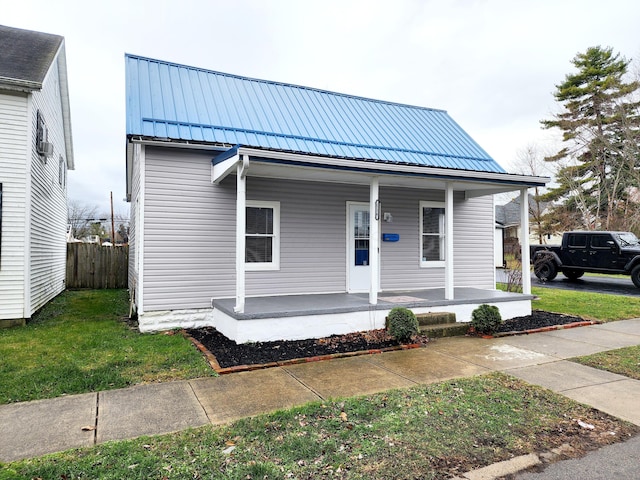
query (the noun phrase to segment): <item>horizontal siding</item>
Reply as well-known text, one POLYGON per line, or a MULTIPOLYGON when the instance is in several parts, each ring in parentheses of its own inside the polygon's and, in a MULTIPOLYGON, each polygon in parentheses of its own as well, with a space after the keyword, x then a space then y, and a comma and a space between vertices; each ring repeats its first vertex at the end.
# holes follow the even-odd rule
POLYGON ((368 202, 368 187, 360 186, 314 182, 298 182, 253 178, 249 178, 247 184, 247 198, 253 200, 280 201, 281 231, 280 271, 256 271, 246 272, 247 295, 294 294, 341 292, 346 290, 346 201, 368 202))
POLYGON ((454 223, 454 277, 456 286, 466 286, 487 289, 494 289, 494 233, 493 200, 492 196, 485 196, 462 201, 456 204, 454 223))
POLYGON ((431 267, 425 268, 420 268, 420 201, 444 201, 444 192, 440 191, 392 188, 380 188, 381 211, 391 213, 392 217, 392 223, 380 222, 381 233, 397 233, 400 237, 399 242, 381 242, 381 290, 421 289, 425 288, 442 287, 444 280, 444 269, 431 267))
POLYGON ((2 186, 2 229, 0 237, 0 319, 24 318, 25 233, 26 203, 27 154, 28 108, 26 95, 8 95, 0 93, 0 182, 2 186))
POLYGON ((42 90, 33 94, 32 127, 35 137, 36 127, 36 112, 40 110, 48 130, 48 141, 54 145, 54 154, 45 161, 37 154, 34 139, 30 142, 31 148, 31 226, 30 239, 31 313, 36 311, 65 289, 66 259, 67 199, 66 187, 61 185, 59 179, 59 159, 65 155, 65 144, 57 61, 47 74, 42 90))
MULTIPOLYGON (((144 311, 210 307, 211 298, 233 297, 235 293, 235 176, 231 176, 218 185, 210 184, 210 154, 147 148, 145 157, 144 266, 144 311)), ((259 178, 248 176, 247 181, 247 200, 280 202, 280 269, 276 271, 246 271, 246 292, 248 296, 341 292, 346 290, 346 208, 348 201, 367 202, 370 193, 367 186, 259 178)), ((400 242, 381 242, 382 290, 405 290, 444 287, 444 268, 420 268, 419 201, 444 201, 444 191, 380 187, 381 211, 393 214, 393 223, 381 222, 381 233, 399 233, 400 242)), ((462 193, 454 195, 454 236, 456 285, 471 285, 491 289, 493 258, 476 254, 486 246, 490 252, 493 248, 492 197, 464 201, 462 193)))
POLYGON ((198 154, 182 153, 174 149, 168 150, 145 148, 144 196, 143 301, 145 311, 210 307, 211 297, 229 297, 235 295, 235 178, 230 178, 217 187, 210 183, 210 162, 213 155, 204 153, 198 154))

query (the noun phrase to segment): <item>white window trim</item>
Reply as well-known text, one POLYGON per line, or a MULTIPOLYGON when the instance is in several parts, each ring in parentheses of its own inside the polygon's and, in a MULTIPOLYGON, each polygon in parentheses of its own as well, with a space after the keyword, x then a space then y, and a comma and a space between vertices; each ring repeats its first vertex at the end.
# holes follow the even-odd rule
POLYGON ((420 267, 423 268, 445 267, 447 253, 446 250, 446 222, 446 206, 445 202, 423 201, 419 201, 419 241, 420 263, 420 267), (433 261, 423 261, 423 208, 441 208, 445 210, 445 214, 443 217, 443 225, 441 225, 440 239, 442 251, 444 252, 445 260, 433 261))
MULTIPOLYGON (((247 200, 246 207, 263 208, 269 208, 273 209, 273 234, 271 238, 273 239, 272 250, 272 262, 252 263, 245 262, 245 271, 271 271, 280 269, 280 202, 268 201, 253 201, 247 200)), ((245 238, 247 236, 245 227, 245 238)))

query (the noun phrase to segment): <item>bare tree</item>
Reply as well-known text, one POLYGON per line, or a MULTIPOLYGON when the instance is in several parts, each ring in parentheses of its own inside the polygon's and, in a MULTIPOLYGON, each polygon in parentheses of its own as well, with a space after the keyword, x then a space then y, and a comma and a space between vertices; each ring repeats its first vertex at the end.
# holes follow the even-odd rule
MULTIPOLYGON (((535 144, 530 144, 518 151, 514 166, 519 174, 537 176, 546 176, 551 174, 548 164, 544 160, 546 153, 541 151, 541 148, 535 144)), ((537 235, 539 244, 544 244, 546 234, 555 232, 550 231, 544 217, 548 202, 543 201, 544 188, 536 186, 533 190, 533 194, 528 206, 529 216, 531 223, 531 229, 537 235)))
POLYGON ((82 238, 91 234, 92 224, 99 218, 98 211, 98 207, 95 205, 89 205, 76 200, 68 200, 68 222, 72 229, 73 235, 77 238, 82 238))

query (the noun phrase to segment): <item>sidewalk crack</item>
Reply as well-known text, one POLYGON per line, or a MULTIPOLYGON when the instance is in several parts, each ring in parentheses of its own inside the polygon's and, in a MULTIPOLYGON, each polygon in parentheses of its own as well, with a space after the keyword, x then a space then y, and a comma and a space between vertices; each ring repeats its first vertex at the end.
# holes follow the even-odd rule
POLYGON ((214 424, 210 418, 206 409, 202 403, 193 386, 191 382, 192 381, 186 381, 189 386, 193 394, 205 415, 207 419, 210 424, 214 424))
POLYGON ((97 445, 98 424, 99 414, 99 398, 100 394, 98 391, 96 394, 96 407, 95 418, 93 436, 93 446, 97 445))

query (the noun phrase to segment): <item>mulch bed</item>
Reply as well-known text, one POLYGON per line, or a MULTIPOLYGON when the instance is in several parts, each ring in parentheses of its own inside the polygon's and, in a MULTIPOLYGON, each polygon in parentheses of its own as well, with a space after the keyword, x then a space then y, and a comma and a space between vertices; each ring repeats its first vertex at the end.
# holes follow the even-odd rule
MULTIPOLYGON (((318 339, 286 341, 259 342, 243 344, 237 344, 211 327, 187 330, 187 334, 194 339, 201 349, 207 350, 215 357, 214 361, 223 369, 245 366, 271 364, 299 359, 307 359, 360 352, 378 351, 413 347, 428 344, 429 338, 423 335, 413 337, 411 345, 404 345, 389 336, 385 329, 339 335, 318 339)), ((582 322, 583 318, 535 310, 530 315, 507 320, 503 323, 497 334, 511 334, 582 322)))

